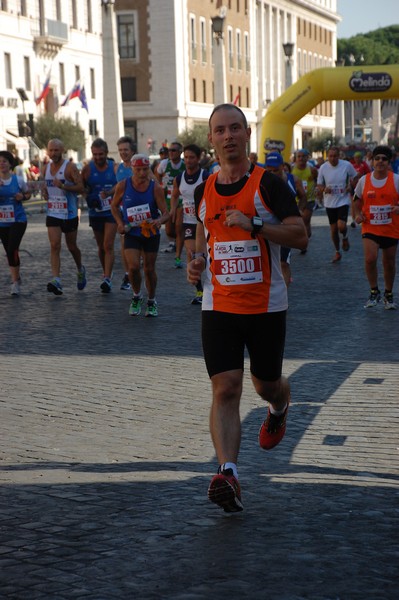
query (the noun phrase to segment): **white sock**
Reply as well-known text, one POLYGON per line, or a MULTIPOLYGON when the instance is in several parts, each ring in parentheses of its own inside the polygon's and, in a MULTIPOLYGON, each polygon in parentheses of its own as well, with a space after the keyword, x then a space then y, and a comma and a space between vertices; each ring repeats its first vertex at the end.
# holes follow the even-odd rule
POLYGON ((274 409, 270 404, 270 411, 273 415, 277 416, 281 416, 285 411, 287 407, 287 405, 286 403, 284 407, 282 410, 278 410, 274 409))
POLYGON ((219 466, 219 471, 222 472, 225 470, 230 469, 233 471, 233 474, 236 479, 238 479, 237 465, 235 463, 227 462, 219 466))

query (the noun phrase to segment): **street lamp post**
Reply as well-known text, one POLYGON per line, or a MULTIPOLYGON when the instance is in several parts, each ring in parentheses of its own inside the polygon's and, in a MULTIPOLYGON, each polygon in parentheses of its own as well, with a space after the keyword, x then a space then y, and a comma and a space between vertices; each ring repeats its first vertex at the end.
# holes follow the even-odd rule
POLYGON ((219 15, 211 18, 212 22, 212 30, 216 43, 214 46, 214 101, 215 105, 226 103, 227 94, 226 79, 225 50, 223 33, 225 17, 219 15))
POLYGON ((287 90, 291 86, 293 82, 292 71, 292 58, 295 44, 288 42, 283 44, 283 48, 286 59, 286 71, 285 86, 287 90))

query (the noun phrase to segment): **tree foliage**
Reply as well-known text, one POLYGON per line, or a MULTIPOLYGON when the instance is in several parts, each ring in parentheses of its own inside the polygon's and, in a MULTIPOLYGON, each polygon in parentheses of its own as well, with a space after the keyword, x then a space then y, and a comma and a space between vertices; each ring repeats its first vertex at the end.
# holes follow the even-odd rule
POLYGON ((35 132, 34 141, 39 148, 46 148, 49 140, 54 138, 58 138, 63 142, 65 150, 83 151, 85 138, 83 130, 78 127, 70 118, 57 118, 57 119, 50 115, 44 115, 35 120, 35 132))
POLYGON ((387 27, 378 29, 364 34, 359 34, 350 38, 337 39, 337 57, 345 59, 345 65, 349 67, 350 63, 348 59, 351 54, 356 58, 356 65, 378 65, 399 63, 399 25, 392 25, 387 27), (361 55, 365 61, 360 62, 361 55))
POLYGON ((209 151, 211 147, 208 140, 208 126, 203 124, 196 124, 191 129, 187 129, 180 133, 177 139, 183 146, 190 144, 197 144, 200 148, 204 148, 205 150, 209 151))
POLYGON ((310 153, 317 152, 322 152, 327 150, 331 146, 335 146, 339 144, 339 139, 333 135, 331 131, 327 130, 316 137, 308 139, 306 146, 310 153))

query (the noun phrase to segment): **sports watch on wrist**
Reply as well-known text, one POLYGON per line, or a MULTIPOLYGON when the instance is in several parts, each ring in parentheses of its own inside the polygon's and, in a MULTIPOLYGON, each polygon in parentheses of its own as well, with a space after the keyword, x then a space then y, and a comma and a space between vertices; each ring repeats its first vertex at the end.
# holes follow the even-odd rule
POLYGON ((259 232, 262 229, 263 225, 263 221, 261 217, 257 216, 253 216, 251 220, 252 228, 251 236, 254 238, 259 232))

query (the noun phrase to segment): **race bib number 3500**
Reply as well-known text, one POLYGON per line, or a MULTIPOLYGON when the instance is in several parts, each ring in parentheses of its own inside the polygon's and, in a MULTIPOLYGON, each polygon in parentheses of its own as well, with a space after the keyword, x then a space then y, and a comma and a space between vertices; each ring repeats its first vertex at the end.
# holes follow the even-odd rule
POLYGON ((215 242, 214 247, 214 258, 213 267, 216 278, 221 285, 241 285, 258 283, 262 282, 263 278, 261 264, 261 255, 260 246, 257 240, 242 240, 244 241, 222 242, 215 242))

